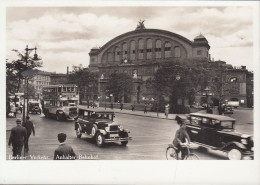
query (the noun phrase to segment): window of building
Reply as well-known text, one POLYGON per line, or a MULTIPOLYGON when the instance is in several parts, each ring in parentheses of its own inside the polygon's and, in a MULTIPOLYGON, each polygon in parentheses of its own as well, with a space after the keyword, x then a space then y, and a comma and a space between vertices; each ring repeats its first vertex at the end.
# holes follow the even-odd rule
POLYGON ((171 57, 171 43, 170 42, 166 42, 165 45, 165 50, 164 48, 165 52, 165 58, 167 58, 171 57))
POLYGON ((180 47, 179 48, 178 46, 174 48, 174 53, 175 57, 179 58, 180 56, 181 58, 181 54, 180 47))
POLYGON ((144 51, 143 53, 144 46, 144 42, 143 39, 139 39, 138 42, 139 53, 138 54, 138 59, 143 59, 143 55, 144 51))
POLYGON ((121 57, 126 58, 127 58, 127 44, 125 42, 123 45, 123 56, 121 57))
POLYGON ((120 61, 120 51, 118 47, 116 47, 115 50, 116 55, 115 56, 115 61, 118 61, 116 62, 120 61))
POLYGON ((130 55, 130 60, 135 60, 135 51, 136 47, 135 49, 136 42, 135 41, 131 41, 130 44, 130 51, 132 51, 132 53, 130 55))
POLYGON ((157 40, 155 44, 156 45, 155 52, 156 52, 155 55, 156 58, 161 58, 161 40, 157 40))
POLYGON ((147 50, 146 48, 147 54, 147 59, 152 59, 152 39, 147 39, 147 50))
POLYGON ((110 51, 108 54, 108 62, 112 62, 113 61, 112 54, 110 51))

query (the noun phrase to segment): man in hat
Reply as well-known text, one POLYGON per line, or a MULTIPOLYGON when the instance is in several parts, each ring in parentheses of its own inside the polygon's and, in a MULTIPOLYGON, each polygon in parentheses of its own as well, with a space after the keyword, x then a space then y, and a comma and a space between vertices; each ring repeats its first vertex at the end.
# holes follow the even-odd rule
POLYGON ((16 120, 17 126, 12 128, 11 131, 11 133, 9 138, 8 147, 9 145, 9 148, 12 143, 13 153, 13 157, 16 157, 14 158, 19 159, 21 155, 22 149, 27 136, 27 132, 25 128, 20 124, 22 124, 22 120, 19 118, 16 120))
POLYGON ((55 150, 54 155, 54 160, 74 160, 76 159, 76 155, 73 150, 73 148, 65 143, 66 138, 66 134, 65 133, 61 133, 59 134, 58 135, 58 140, 60 143, 59 147, 55 150))
POLYGON ((186 143, 186 139, 190 144, 190 139, 188 134, 186 130, 186 125, 185 120, 178 116, 176 116, 177 123, 178 123, 180 127, 176 132, 175 137, 173 141, 173 145, 177 148, 176 152, 178 157, 178 154, 181 150, 181 159, 183 160, 187 154, 187 148, 185 144, 186 143))
POLYGON ((25 152, 28 153, 29 149, 29 148, 28 144, 31 133, 33 132, 33 136, 35 136, 35 132, 34 125, 32 122, 31 120, 30 122, 30 117, 28 116, 26 116, 26 120, 24 124, 23 123, 23 127, 25 127, 27 132, 27 136, 25 142, 25 147, 24 145, 25 149, 25 152))

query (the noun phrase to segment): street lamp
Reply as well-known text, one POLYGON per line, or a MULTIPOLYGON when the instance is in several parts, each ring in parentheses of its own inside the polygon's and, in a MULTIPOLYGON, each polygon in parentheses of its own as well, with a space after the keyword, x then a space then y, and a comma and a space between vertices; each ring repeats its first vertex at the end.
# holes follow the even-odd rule
MULTIPOLYGON (((26 114, 28 117, 28 82, 29 78, 32 78, 34 74, 35 70, 34 72, 30 67, 28 70, 28 64, 30 61, 31 65, 33 65, 35 61, 41 60, 42 59, 38 57, 37 52, 37 48, 28 48, 28 44, 27 46, 26 44, 25 53, 24 55, 17 51, 18 50, 14 50, 12 51, 18 52, 19 56, 20 56, 22 61, 24 61, 26 66, 26 70, 22 72, 22 74, 25 80, 26 90, 26 95, 27 103, 26 103, 25 102, 25 98, 24 97, 23 114, 23 122, 25 122, 25 103, 26 105, 27 109, 27 114, 26 114), (35 52, 33 57, 31 57, 29 56, 32 50, 36 51, 35 52)), ((24 89, 24 95, 25 93, 25 87, 24 89)))
POLYGON ((203 96, 206 96, 207 112, 208 113, 209 113, 209 109, 208 100, 208 96, 212 96, 213 94, 214 93, 210 92, 210 88, 208 86, 204 89, 203 96))

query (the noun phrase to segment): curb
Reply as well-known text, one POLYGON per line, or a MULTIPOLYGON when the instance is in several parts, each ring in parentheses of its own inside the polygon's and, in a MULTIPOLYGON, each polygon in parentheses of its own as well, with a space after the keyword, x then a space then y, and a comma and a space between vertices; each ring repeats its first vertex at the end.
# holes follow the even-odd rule
POLYGON ((121 114, 125 114, 137 116, 147 117, 159 119, 173 120, 175 120, 175 118, 164 118, 152 116, 146 115, 142 115, 130 113, 120 112, 118 112, 114 111, 117 113, 121 114))

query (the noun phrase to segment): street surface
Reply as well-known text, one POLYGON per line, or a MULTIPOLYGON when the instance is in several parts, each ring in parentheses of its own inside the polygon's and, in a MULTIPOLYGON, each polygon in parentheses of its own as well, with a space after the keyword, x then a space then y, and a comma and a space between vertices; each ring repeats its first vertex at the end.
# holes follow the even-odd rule
MULTIPOLYGON (((57 134, 62 132, 67 134, 67 139, 66 143, 72 146, 79 159, 119 160, 166 160, 165 153, 168 144, 172 142, 176 131, 179 127, 175 120, 171 120, 148 117, 131 115, 127 114, 116 113, 115 121, 121 124, 125 128, 130 130, 132 139, 125 148, 119 143, 114 143, 106 144, 104 147, 100 148, 96 146, 95 142, 83 136, 81 139, 77 138, 74 129, 74 121, 57 121, 50 118, 46 118, 42 115, 30 114, 31 118, 35 124, 36 136, 31 135, 29 143, 30 150, 26 159, 30 160, 32 159, 41 160, 45 159, 49 160, 53 160, 54 151, 58 146, 57 134)), ((227 115, 237 119, 236 131, 253 135, 253 109, 240 109, 235 109, 235 110, 233 115, 227 115)), ((193 152, 199 156, 201 160, 227 160, 227 155, 223 152, 200 148, 196 148, 193 152)), ((7 145, 10 133, 10 130, 7 130, 6 134, 7 159, 11 159, 12 151, 7 145)), ((7 121, 12 123, 14 127, 16 118, 7 118, 7 121)), ((17 114, 17 117, 21 117, 23 114, 17 114)))

